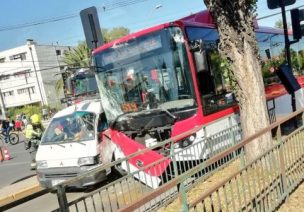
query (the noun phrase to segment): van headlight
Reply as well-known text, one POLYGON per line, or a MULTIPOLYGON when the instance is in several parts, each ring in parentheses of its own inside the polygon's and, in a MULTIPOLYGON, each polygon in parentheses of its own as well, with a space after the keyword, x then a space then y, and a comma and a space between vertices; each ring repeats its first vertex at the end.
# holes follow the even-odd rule
POLYGON ((45 160, 41 160, 43 161, 36 161, 37 167, 38 169, 43 168, 47 168, 48 166, 47 161, 45 160))
POLYGON ((99 162, 99 156, 97 155, 98 156, 94 156, 79 158, 78 160, 78 164, 79 166, 90 165, 98 164, 99 162))

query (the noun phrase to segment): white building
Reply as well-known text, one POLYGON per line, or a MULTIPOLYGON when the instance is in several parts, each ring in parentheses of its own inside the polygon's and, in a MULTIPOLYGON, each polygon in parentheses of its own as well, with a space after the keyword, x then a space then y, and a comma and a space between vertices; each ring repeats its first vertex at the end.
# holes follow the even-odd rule
POLYGON ((65 51, 69 51, 71 47, 54 45, 40 45, 32 40, 28 40, 25 45, 0 52, 0 117, 3 118, 5 109, 13 107, 18 107, 30 104, 35 104, 48 105, 52 107, 60 105, 60 99, 64 96, 62 91, 58 96, 55 90, 55 84, 62 76, 57 74, 64 68, 63 57, 65 51))

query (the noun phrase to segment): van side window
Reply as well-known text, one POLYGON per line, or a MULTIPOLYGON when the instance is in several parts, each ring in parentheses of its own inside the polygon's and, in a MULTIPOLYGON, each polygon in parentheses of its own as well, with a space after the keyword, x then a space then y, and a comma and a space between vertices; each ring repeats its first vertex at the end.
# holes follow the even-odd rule
POLYGON ((103 114, 100 114, 98 121, 97 130, 99 132, 101 132, 107 129, 108 127, 107 119, 106 118, 105 113, 101 113, 103 114))

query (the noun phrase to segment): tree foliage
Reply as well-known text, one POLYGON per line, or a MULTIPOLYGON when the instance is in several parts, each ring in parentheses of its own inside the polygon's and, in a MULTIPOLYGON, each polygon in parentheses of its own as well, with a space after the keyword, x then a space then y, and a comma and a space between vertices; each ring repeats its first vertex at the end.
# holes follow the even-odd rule
POLYGON ((127 28, 123 27, 118 27, 114 28, 110 30, 104 28, 100 29, 102 30, 103 40, 104 38, 104 43, 107 43, 114 40, 129 34, 130 32, 131 31, 127 28))
POLYGON ((283 29, 283 24, 282 20, 277 20, 275 23, 275 27, 278 28, 283 29))
POLYGON ((70 69, 71 68, 80 68, 89 67, 90 65, 90 60, 91 56, 90 51, 85 42, 83 41, 84 42, 80 42, 77 47, 73 48, 72 50, 65 53, 64 56, 64 61, 70 69))

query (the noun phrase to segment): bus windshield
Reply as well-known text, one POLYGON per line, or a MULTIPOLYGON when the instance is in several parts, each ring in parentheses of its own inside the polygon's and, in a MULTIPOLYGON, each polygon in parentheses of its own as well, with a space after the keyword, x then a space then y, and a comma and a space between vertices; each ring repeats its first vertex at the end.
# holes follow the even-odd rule
POLYGON ((194 107, 196 103, 190 69, 187 57, 184 38, 181 29, 177 27, 170 27, 139 37, 130 39, 126 42, 117 44, 109 48, 98 53, 94 57, 97 69, 97 82, 104 109, 107 115, 108 120, 113 121, 119 115, 126 113, 138 112, 156 109, 170 111, 176 111, 194 107))

